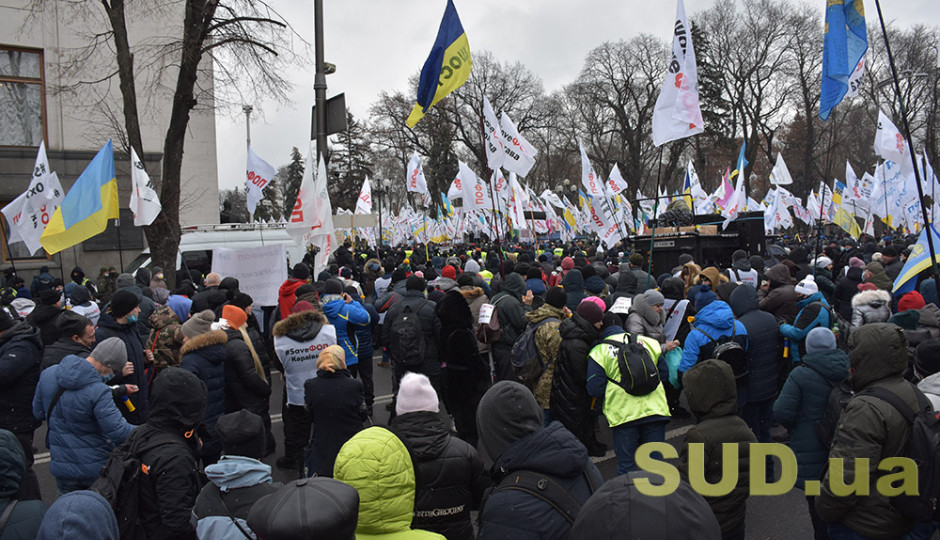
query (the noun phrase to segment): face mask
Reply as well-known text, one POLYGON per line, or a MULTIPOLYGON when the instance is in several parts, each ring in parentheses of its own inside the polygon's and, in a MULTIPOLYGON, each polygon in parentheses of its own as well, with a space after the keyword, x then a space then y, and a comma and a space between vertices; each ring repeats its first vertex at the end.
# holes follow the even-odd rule
POLYGON ((163 273, 159 273, 154 277, 159 280, 163 280, 164 279, 164 275, 163 273))
POLYGON ((138 320, 138 315, 134 314, 135 315, 128 315, 127 318, 127 322, 132 323, 136 323, 138 320))
POLYGON ((114 378, 114 374, 113 372, 106 375, 101 375, 102 381, 102 382, 107 383, 113 379, 114 378))

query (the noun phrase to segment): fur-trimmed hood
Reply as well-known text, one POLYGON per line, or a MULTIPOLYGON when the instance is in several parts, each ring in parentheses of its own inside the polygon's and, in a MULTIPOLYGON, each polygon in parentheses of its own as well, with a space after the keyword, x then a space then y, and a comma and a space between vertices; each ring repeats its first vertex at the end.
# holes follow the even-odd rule
POLYGON ((866 306, 879 307, 885 305, 890 305, 892 298, 889 292, 880 289, 878 290, 874 290, 860 291, 852 297, 851 304, 853 308, 857 307, 866 306))
POLYGON ((326 317, 320 310, 312 310, 292 314, 274 325, 272 332, 275 337, 282 337, 292 335, 289 337, 302 337, 296 334, 306 334, 311 333, 311 338, 317 334, 320 328, 329 323, 326 317))
POLYGON ((224 330, 213 330, 187 340, 183 345, 180 352, 181 356, 213 345, 218 345, 227 343, 228 339, 224 330))
POLYGON ((467 302, 471 302, 475 299, 483 295, 484 293, 483 288, 474 286, 470 287, 465 286, 457 289, 467 302))

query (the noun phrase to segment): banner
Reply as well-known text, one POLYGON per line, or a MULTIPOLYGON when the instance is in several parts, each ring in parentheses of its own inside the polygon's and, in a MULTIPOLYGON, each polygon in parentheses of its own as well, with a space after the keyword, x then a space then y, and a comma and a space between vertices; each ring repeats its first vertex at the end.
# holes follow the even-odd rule
POLYGON ((368 177, 365 178, 356 204, 355 213, 358 214, 371 214, 372 209, 371 186, 368 177))
POLYGON ((514 124, 506 113, 502 111, 500 121, 500 125, 505 154, 503 166, 507 171, 514 172, 520 176, 525 177, 534 165, 537 151, 519 132, 514 124))
POLYGON ((672 57, 669 63, 663 86, 655 105, 652 121, 652 134, 654 145, 658 147, 667 142, 688 137, 703 132, 704 124, 699 103, 696 61, 691 32, 686 17, 683 0, 678 0, 676 16, 673 27, 674 31, 672 47, 672 57))
POLYGON ((276 169, 256 155, 254 151, 249 147, 247 152, 246 183, 246 202, 249 213, 253 218, 258 203, 263 199, 263 191, 276 173, 276 169))
MULTIPOLYGON (((320 155, 311 148, 308 154, 307 161, 304 171, 304 176, 290 217, 286 229, 295 242, 314 243, 314 237, 322 234, 331 238, 334 231, 332 208, 327 189, 326 172, 324 163, 318 159, 316 170, 316 178, 314 178, 313 155, 320 155)), ((325 245, 316 244, 321 246, 321 253, 325 245)))
POLYGON ((423 171, 419 155, 416 151, 412 156, 409 162, 408 167, 406 183, 406 191, 426 195, 429 193, 426 181, 423 171))
POLYGON ((582 183, 589 195, 593 197, 599 197, 604 195, 604 189, 603 184, 598 178, 594 168, 590 162, 581 142, 579 140, 579 147, 581 159, 582 183))
POLYGON ((287 278, 286 252, 284 244, 269 244, 269 245, 243 249, 234 249, 218 247, 213 248, 212 271, 222 276, 236 278, 239 282, 239 290, 250 295, 254 301, 254 306, 276 306, 278 302, 278 290, 287 278))
POLYGON ((149 176, 146 171, 135 150, 131 147, 131 167, 132 187, 129 207, 133 214, 135 226, 150 226, 163 208, 149 176))
POLYGON ((627 183, 620 172, 617 164, 615 163, 611 171, 607 184, 609 191, 614 195, 618 195, 623 191, 628 189, 627 183))
POLYGON ((8 243, 24 242, 32 256, 43 247, 39 241, 46 226, 63 200, 65 193, 55 172, 52 172, 48 163, 44 142, 42 142, 37 154, 31 179, 27 190, 1 210, 10 226, 8 243))
POLYGON ((506 155, 502 136, 495 112, 485 94, 483 100, 482 119, 483 123, 485 148, 488 166, 492 171, 502 166, 506 155))
POLYGON ((840 103, 849 90, 849 79, 866 53, 868 46, 863 0, 830 0, 827 5, 825 16, 822 68, 822 75, 819 116, 823 121, 827 120, 833 108, 840 103))
POLYGON ((776 162, 772 170, 770 177, 770 183, 777 185, 788 185, 792 184, 792 179, 781 153, 778 153, 776 162))

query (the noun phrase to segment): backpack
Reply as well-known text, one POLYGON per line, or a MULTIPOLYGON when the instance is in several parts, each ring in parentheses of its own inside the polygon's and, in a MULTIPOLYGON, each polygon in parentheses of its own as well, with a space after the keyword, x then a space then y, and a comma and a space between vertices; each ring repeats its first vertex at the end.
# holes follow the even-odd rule
POLYGON ((703 351, 707 349, 708 345, 714 344, 709 354, 704 355, 705 359, 712 358, 720 360, 730 365, 734 374, 737 385, 743 385, 747 383, 749 374, 748 369, 748 354, 742 345, 735 340, 737 323, 732 324, 732 334, 729 336, 722 336, 717 339, 712 338, 709 334, 695 326, 693 330, 698 331, 705 335, 711 341, 706 347, 700 348, 699 355, 699 359, 703 359, 703 351))
MULTIPOLYGON (((583 504, 566 489, 550 476, 538 472, 526 470, 517 470, 509 473, 490 491, 485 495, 480 507, 480 520, 483 515, 483 509, 489 497, 498 492, 512 490, 524 492, 546 503, 566 520, 569 525, 573 525, 583 504)), ((581 473, 588 485, 591 494, 595 493, 600 487, 587 468, 581 473)))
POLYGON ((611 382, 619 386, 630 395, 639 396, 647 395, 656 389, 661 382, 656 364, 653 360, 645 346, 638 342, 634 334, 628 333, 628 343, 611 339, 604 340, 600 343, 614 346, 617 350, 617 359, 621 380, 617 381, 607 378, 611 382))
POLYGON ((541 360, 536 341, 536 330, 548 322, 559 322, 557 318, 549 317, 535 324, 530 324, 513 345, 509 356, 510 362, 516 376, 520 382, 532 390, 544 372, 546 367, 541 360))
POLYGON ((812 367, 802 363, 802 365, 817 372, 827 383, 831 389, 828 398, 827 405, 822 418, 813 425, 814 431, 818 439, 827 450, 831 448, 834 437, 842 412, 849 401, 853 397, 854 393, 847 383, 842 382, 837 385, 832 384, 832 382, 812 367))
POLYGON ((492 308, 492 313, 488 324, 478 324, 475 332, 476 338, 479 342, 489 344, 494 343, 500 340, 502 336, 501 326, 499 321, 498 312, 496 307, 499 302, 507 296, 504 295, 491 304, 492 308))
POLYGON ((900 495, 891 498, 892 506, 905 517, 921 523, 940 521, 940 509, 937 504, 940 500, 940 412, 934 411, 930 402, 919 390, 915 389, 919 410, 915 412, 907 403, 896 394, 883 388, 870 387, 861 394, 873 396, 888 403, 898 411, 911 426, 909 440, 905 456, 913 460, 917 466, 919 495, 900 495))
POLYGON ((177 435, 164 432, 157 432, 146 443, 142 443, 136 438, 125 442, 113 450, 108 460, 89 490, 97 492, 108 501, 116 516, 121 540, 131 540, 146 538, 139 520, 139 503, 142 475, 149 474, 149 467, 142 461, 142 457, 151 450, 167 444, 179 443, 183 440, 177 435))
POLYGON ((392 322, 391 327, 389 349, 394 359, 399 365, 407 367, 417 366, 423 363, 425 357, 426 347, 422 325, 418 313, 420 306, 416 311, 410 305, 406 305, 401 313, 392 322))

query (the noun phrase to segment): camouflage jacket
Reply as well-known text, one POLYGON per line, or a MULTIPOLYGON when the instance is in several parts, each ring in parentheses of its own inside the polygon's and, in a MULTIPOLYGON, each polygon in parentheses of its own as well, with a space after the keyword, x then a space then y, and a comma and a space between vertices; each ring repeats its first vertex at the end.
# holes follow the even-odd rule
POLYGON ((180 351, 182 344, 181 324, 178 317, 169 306, 159 306, 149 318, 151 329, 146 348, 152 351, 154 358, 154 365, 158 372, 168 366, 179 367, 181 358, 180 351))
POLYGON ((544 304, 543 306, 526 314, 529 324, 536 324, 547 318, 554 318, 558 320, 547 322, 538 328, 535 334, 535 342, 545 370, 533 390, 536 400, 543 409, 549 409, 552 380, 555 369, 555 361, 561 341, 561 336, 558 330, 561 321, 565 319, 566 315, 563 309, 556 308, 548 304, 544 304))

